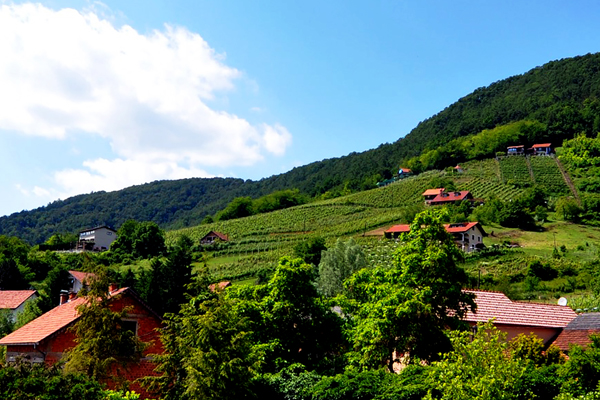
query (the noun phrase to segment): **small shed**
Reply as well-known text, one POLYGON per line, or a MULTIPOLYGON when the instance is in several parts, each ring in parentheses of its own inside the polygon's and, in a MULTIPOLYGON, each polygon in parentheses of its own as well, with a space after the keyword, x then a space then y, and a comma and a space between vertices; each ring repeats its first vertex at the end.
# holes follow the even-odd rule
POLYGON ((519 145, 515 146, 511 146, 507 147, 507 155, 524 155, 525 153, 525 149, 524 145, 519 145))
POLYGON ((543 143, 541 144, 534 144, 530 149, 532 154, 537 155, 550 155, 552 152, 552 148, 551 143, 543 143))
POLYGON ((210 232, 200 239, 200 244, 203 245, 209 245, 213 244, 217 241, 221 241, 228 242, 229 240, 228 236, 220 232, 214 231, 210 231, 210 232))

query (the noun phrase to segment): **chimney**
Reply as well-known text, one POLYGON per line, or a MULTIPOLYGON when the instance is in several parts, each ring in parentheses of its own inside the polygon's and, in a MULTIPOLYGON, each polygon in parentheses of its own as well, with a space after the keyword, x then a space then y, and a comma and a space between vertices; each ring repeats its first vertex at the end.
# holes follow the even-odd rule
POLYGON ((119 289, 119 287, 118 283, 110 283, 109 286, 109 294, 110 294, 119 289))
POLYGON ((60 300, 59 305, 61 305, 67 302, 69 297, 69 295, 67 291, 65 290, 61 290, 60 293, 60 300))
POLYGON ((72 291, 70 293, 69 291, 68 299, 69 301, 75 299, 77 297, 77 293, 72 291))

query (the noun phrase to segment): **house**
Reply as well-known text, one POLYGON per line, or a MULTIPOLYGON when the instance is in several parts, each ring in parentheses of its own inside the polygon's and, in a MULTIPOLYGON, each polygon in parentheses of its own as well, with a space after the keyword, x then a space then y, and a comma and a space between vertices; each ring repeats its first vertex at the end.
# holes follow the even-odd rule
MULTIPOLYGON (((69 329, 76 324, 80 316, 76 307, 85 304, 86 298, 71 295, 69 299, 61 298, 61 304, 48 312, 1 339, 0 345, 6 346, 6 358, 7 362, 14 362, 18 356, 33 363, 43 363, 52 365, 59 361, 67 350, 75 346, 75 332, 69 329)), ((123 319, 129 329, 133 330, 142 341, 150 343, 139 363, 129 365, 123 377, 132 382, 137 378, 152 375, 155 367, 149 354, 159 354, 163 352, 157 329, 161 327, 161 317, 153 311, 129 288, 118 289, 112 285, 109 289, 109 307, 114 311, 120 311, 126 307, 130 307, 127 317, 123 319)), ((131 388, 144 396, 148 394, 136 383, 132 383, 131 388)))
POLYGON ((80 231, 77 248, 81 250, 88 250, 99 251, 108 250, 112 242, 117 239, 116 231, 106 226, 99 226, 94 228, 80 231))
POLYGON ((453 168, 455 173, 463 173, 464 171, 464 169, 459 165, 458 165, 453 168))
POLYGON ((507 155, 523 155, 525 154, 525 150, 524 145, 519 145, 515 146, 511 146, 507 147, 507 155))
POLYGON ((210 232, 200 239, 200 244, 203 245, 209 245, 213 244, 218 240, 227 242, 229 240, 228 236, 222 233, 215 231, 210 231, 210 232))
POLYGON ((402 233, 406 233, 410 232, 410 225, 406 224, 398 224, 400 225, 395 225, 384 231, 384 234, 386 238, 391 239, 397 239, 402 233))
POLYGON ((69 274, 71 275, 70 280, 71 283, 70 292, 77 293, 83 288, 88 286, 90 280, 94 278, 95 274, 91 273, 69 270, 69 274))
POLYGON ((551 143, 545 143, 541 144, 535 144, 529 149, 533 155, 549 155, 553 152, 552 151, 551 143))
POLYGON ((435 198, 440 194, 445 192, 445 188, 436 188, 432 189, 429 189, 422 193, 422 195, 424 198, 426 204, 430 204, 428 203, 435 198))
POLYGON ((452 234, 455 242, 463 251, 468 252, 476 251, 485 247, 482 240, 487 235, 483 228, 479 222, 464 222, 460 223, 446 224, 444 226, 448 233, 452 234))
POLYGON ((411 170, 406 168, 400 168, 398 174, 399 178, 404 178, 412 175, 413 174, 411 170))
POLYGON ((449 192, 443 191, 436 196, 427 203, 425 203, 433 206, 435 205, 439 205, 454 204, 459 203, 465 200, 473 200, 472 194, 468 191, 457 191, 449 192))
POLYGON ((468 312, 464 320, 473 326, 480 322, 486 322, 493 319, 493 324, 501 331, 506 333, 508 341, 521 333, 527 335, 534 333, 544 341, 544 345, 549 345, 565 328, 577 315, 570 307, 551 304, 512 301, 507 296, 500 292, 476 290, 466 290, 466 292, 475 294, 476 312, 468 312))
MULTIPOLYGON (((471 252, 485 247, 482 239, 487 235, 479 222, 465 222, 463 223, 445 224, 444 227, 446 231, 452 235, 455 242, 459 248, 466 252, 471 252)), ((389 239, 396 239, 403 233, 410 232, 410 225, 404 224, 398 224, 400 225, 395 225, 384 231, 385 237, 389 239)))
POLYGON ((591 343, 589 336, 593 334, 600 335, 600 313, 596 312, 597 313, 585 313, 577 315, 577 317, 570 321, 553 343, 564 352, 568 352, 570 345, 578 345, 582 347, 585 347, 591 343))
POLYGON ((23 311, 26 303, 31 300, 35 300, 38 296, 37 295, 37 291, 33 290, 0 290, 0 310, 9 310, 11 322, 16 322, 18 314, 23 311))

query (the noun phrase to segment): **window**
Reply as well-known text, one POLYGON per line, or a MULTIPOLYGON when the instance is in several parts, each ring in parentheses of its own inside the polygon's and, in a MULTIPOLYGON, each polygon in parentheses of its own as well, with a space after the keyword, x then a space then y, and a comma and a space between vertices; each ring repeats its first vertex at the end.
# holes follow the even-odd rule
POLYGON ((122 320, 122 322, 121 326, 123 330, 133 332, 133 334, 137 336, 137 321, 135 320, 122 320))

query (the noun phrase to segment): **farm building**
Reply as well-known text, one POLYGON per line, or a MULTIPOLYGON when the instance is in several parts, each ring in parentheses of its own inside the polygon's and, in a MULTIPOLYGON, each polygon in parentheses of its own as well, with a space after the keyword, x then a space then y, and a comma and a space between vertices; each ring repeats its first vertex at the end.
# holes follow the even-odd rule
POLYGON ((205 245, 209 245, 213 244, 217 241, 225 241, 225 242, 229 241, 229 240, 228 236, 222 233, 215 231, 210 231, 210 232, 200 239, 200 244, 205 245))
POLYGON ((425 200, 425 203, 433 206, 438 205, 442 205, 459 203, 465 200, 473 200, 472 194, 468 191, 460 191, 448 192, 444 191, 439 194, 429 201, 425 200))
POLYGON ((551 143, 545 143, 541 144, 535 144, 529 149, 533 155, 549 155, 553 152, 552 151, 551 143))
POLYGON ((445 192, 445 188, 435 188, 433 189, 427 189, 424 193, 423 191, 422 195, 424 198, 426 204, 430 204, 428 203, 435 198, 440 194, 445 192))
POLYGON ((525 153, 525 146, 523 145, 519 145, 515 146, 511 146, 507 147, 507 155, 524 155, 525 153))
MULTIPOLYGON (((488 236, 479 222, 465 222, 463 223, 445 224, 444 226, 445 230, 453 236, 454 241, 460 249, 466 252, 471 252, 485 247, 483 243, 483 237, 488 236)), ((385 237, 391 239, 396 239, 403 233, 410 232, 410 225, 402 224, 392 226, 384 232, 385 237)))

